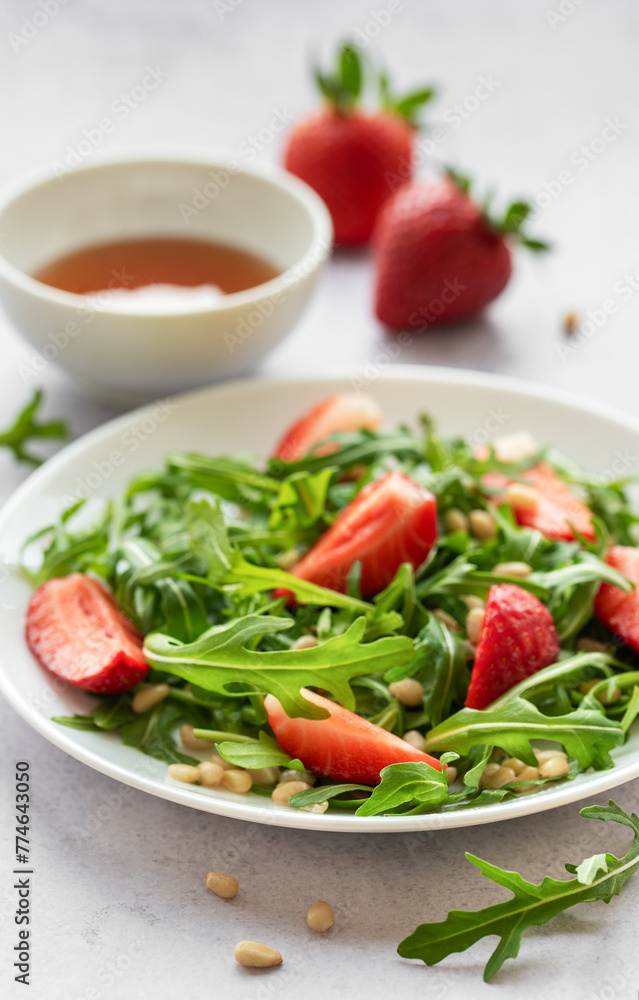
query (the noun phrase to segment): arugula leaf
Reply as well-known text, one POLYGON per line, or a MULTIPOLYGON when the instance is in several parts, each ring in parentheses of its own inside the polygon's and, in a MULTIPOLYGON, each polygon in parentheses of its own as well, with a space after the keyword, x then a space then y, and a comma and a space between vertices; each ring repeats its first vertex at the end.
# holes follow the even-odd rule
POLYGON ((614 895, 618 895, 625 883, 639 867, 639 818, 635 814, 627 815, 612 799, 607 807, 594 806, 581 809, 580 816, 621 823, 629 827, 634 833, 633 843, 627 853, 620 859, 609 853, 588 858, 578 866, 566 865, 567 870, 578 876, 572 880, 556 880, 547 876, 539 885, 526 881, 518 873, 505 870, 466 852, 466 857, 489 879, 511 890, 513 899, 475 911, 451 911, 443 922, 422 924, 397 947, 401 957, 419 959, 432 966, 452 953, 464 951, 485 936, 498 935, 501 940, 485 967, 484 980, 488 981, 499 971, 506 959, 517 957, 524 931, 533 926, 541 926, 572 905, 600 900, 608 903, 614 895))
POLYGON ((69 728, 84 731, 100 731, 100 728, 92 717, 75 714, 72 716, 58 716, 52 717, 52 721, 69 728))
POLYGON ((228 762, 244 768, 257 769, 282 766, 287 768, 304 769, 299 759, 290 760, 288 755, 279 746, 275 740, 263 731, 259 731, 259 741, 234 742, 222 742, 217 744, 217 752, 228 762))
POLYGON ((34 393, 31 399, 19 413, 11 426, 0 434, 0 447, 8 447, 17 461, 28 463, 35 466, 42 464, 42 459, 26 450, 26 445, 30 440, 39 439, 66 439, 68 435, 68 426, 64 420, 42 421, 38 418, 43 398, 42 390, 38 389, 34 393))
POLYGON ((559 741, 570 756, 574 757, 583 769, 589 766, 612 766, 607 751, 624 742, 624 734, 619 723, 605 717, 600 711, 581 707, 564 716, 545 716, 531 703, 519 697, 514 697, 500 705, 481 710, 465 708, 450 717, 428 733, 424 748, 425 752, 454 750, 463 755, 479 744, 497 745, 513 756, 535 767, 537 763, 529 742, 534 738, 559 741))
POLYGON ((189 717, 184 705, 165 700, 149 712, 141 714, 131 721, 121 724, 119 728, 125 744, 139 749, 149 756, 171 763, 184 763, 195 765, 199 763, 196 759, 179 751, 173 736, 173 729, 178 722, 189 717))
POLYGON ((380 783, 374 789, 370 797, 357 810, 356 815, 373 816, 396 811, 402 806, 413 806, 410 812, 421 812, 425 808, 434 808, 443 802, 447 795, 448 783, 444 765, 459 757, 457 753, 449 753, 442 756, 442 767, 441 771, 424 761, 392 764, 382 769, 380 783))
POLYGON ((391 666, 405 661, 412 655, 413 645, 410 639, 398 636, 382 638, 370 643, 361 643, 366 624, 364 617, 358 618, 345 632, 313 648, 293 650, 257 651, 246 649, 244 644, 250 637, 289 628, 294 624, 291 619, 249 615, 224 625, 212 627, 193 643, 184 645, 174 638, 158 633, 151 634, 145 639, 144 651, 149 663, 156 669, 178 676, 203 688, 223 694, 234 694, 227 686, 244 682, 244 695, 246 688, 271 693, 280 701, 286 713, 292 717, 323 718, 327 715, 321 708, 308 702, 299 692, 307 684, 326 689, 342 704, 352 710, 355 706, 355 700, 348 681, 353 677, 386 670, 391 666))
MULTIPOLYGON (((304 806, 316 804, 333 799, 343 794, 354 791, 371 792, 371 787, 363 784, 347 783, 340 783, 336 784, 327 784, 296 793, 288 799, 289 805, 298 808, 303 808, 304 806)), ((348 805, 352 804, 352 800, 348 800, 348 805)), ((335 805, 341 804, 336 801, 335 805)))
POLYGON ((272 530, 313 527, 324 517, 329 487, 334 475, 335 469, 329 466, 315 473, 299 472, 282 481, 279 492, 271 508, 268 527, 272 530))

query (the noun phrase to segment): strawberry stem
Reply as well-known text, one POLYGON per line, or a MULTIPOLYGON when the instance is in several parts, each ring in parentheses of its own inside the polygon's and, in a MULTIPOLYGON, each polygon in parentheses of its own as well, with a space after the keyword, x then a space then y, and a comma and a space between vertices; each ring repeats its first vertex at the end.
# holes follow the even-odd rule
MULTIPOLYGON (((513 201, 502 214, 496 214, 491 208, 494 197, 494 191, 484 198, 482 205, 483 216, 487 225, 492 232, 507 237, 534 252, 543 252, 551 249, 551 244, 543 240, 532 238, 526 233, 524 228, 532 212, 532 207, 530 203, 520 199, 513 201)), ((469 197, 471 196, 472 181, 469 177, 460 173, 451 167, 446 167, 445 172, 446 176, 454 183, 461 192, 469 197)))

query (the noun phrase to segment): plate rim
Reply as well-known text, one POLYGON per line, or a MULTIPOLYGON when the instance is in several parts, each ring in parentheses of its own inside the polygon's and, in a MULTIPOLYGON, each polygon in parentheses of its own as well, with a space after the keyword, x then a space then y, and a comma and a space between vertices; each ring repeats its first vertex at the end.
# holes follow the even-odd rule
MULTIPOLYGON (((527 796, 501 803, 464 810, 403 817, 356 817, 351 814, 328 813, 321 815, 262 805, 254 799, 244 800, 230 792, 197 788, 176 782, 147 777, 106 758, 74 739, 71 733, 34 708, 9 681, 0 653, 0 693, 27 724, 52 744, 88 766, 125 784, 166 800, 229 818, 294 829, 351 833, 415 833, 488 824, 542 812, 595 795, 639 776, 639 759, 619 764, 612 769, 578 777, 569 783, 544 791, 543 795, 527 796)), ((639 419, 607 404, 591 400, 574 392, 513 376, 447 366, 397 365, 375 377, 375 383, 411 380, 418 382, 451 382, 513 392, 533 400, 541 399, 590 413, 616 423, 639 434, 639 419)), ((73 441, 31 474, 7 500, 0 511, 0 541, 15 511, 27 496, 38 493, 40 482, 64 467, 68 462, 134 422, 158 405, 156 400, 110 419, 73 441)), ((230 380, 166 398, 180 407, 203 397, 231 395, 267 385, 275 391, 278 385, 323 384, 350 379, 361 374, 355 367, 314 375, 260 376, 230 380)))

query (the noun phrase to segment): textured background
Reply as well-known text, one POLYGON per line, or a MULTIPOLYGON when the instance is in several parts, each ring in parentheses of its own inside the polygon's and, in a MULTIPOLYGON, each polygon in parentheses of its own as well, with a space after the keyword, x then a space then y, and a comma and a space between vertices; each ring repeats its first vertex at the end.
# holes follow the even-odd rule
MULTIPOLYGON (((576 909, 526 936, 519 961, 508 964, 491 988, 480 981, 490 941, 431 970, 397 959, 394 946, 422 919, 442 919, 449 908, 481 905, 502 898, 462 857, 467 849, 536 879, 599 849, 624 847, 625 836, 579 819, 577 806, 494 826, 443 834, 362 837, 295 833, 207 816, 124 788, 53 749, 2 704, 2 758, 30 757, 35 778, 34 844, 38 869, 34 933, 37 944, 31 997, 73 999, 187 996, 251 998, 426 996, 432 999, 492 996, 634 999, 639 987, 636 929, 639 918, 639 884, 629 884, 621 901, 576 909), (285 966, 266 975, 240 970, 232 959, 233 944, 245 935, 273 942, 285 954, 285 966), (237 872, 243 895, 223 905, 202 889, 202 874, 213 867, 237 872), (337 923, 328 936, 312 936, 304 924, 305 903, 321 896, 336 902, 337 923)), ((406 0, 372 44, 403 88, 433 80, 441 89, 429 119, 446 131, 437 158, 473 171, 481 187, 534 198, 539 206, 535 230, 556 246, 548 259, 518 258, 514 279, 501 299, 476 323, 413 339, 396 360, 487 369, 565 387, 639 415, 636 335, 639 300, 628 279, 639 266, 636 218, 638 9, 630 2, 470 0, 406 0), (482 76, 494 80, 494 91, 456 128, 453 106, 470 98, 482 76), (575 308, 587 323, 567 354, 561 332, 562 317, 575 308), (598 141, 609 118, 617 124, 614 142, 598 141), (603 302, 610 298, 617 310, 598 327, 603 302)), ((169 142, 236 150, 280 111, 300 116, 313 100, 306 68, 310 53, 330 53, 337 39, 352 37, 388 5, 366 1, 261 0, 112 0, 105 2, 44 0, 45 18, 37 0, 4 0, 0 12, 0 109, 3 131, 0 183, 40 164, 61 160, 153 66, 166 77, 103 141, 101 148, 169 142)), ((261 367, 264 374, 292 374, 387 363, 389 343, 371 315, 371 275, 366 253, 336 256, 308 313, 290 337, 261 367)), ((0 317, 0 425, 5 425, 35 384, 18 373, 33 355, 0 317)), ((49 364, 37 380, 47 391, 47 412, 69 418, 76 436, 106 419, 112 412, 80 397, 66 377, 49 364)), ((14 997, 8 958, 13 935, 8 875, 2 875, 0 910, 3 918, 0 975, 14 997)), ((26 474, 0 454, 0 494, 5 498, 26 474)), ((623 807, 637 809, 639 782, 615 793, 623 807)), ((259 150, 258 160, 277 162, 282 151, 279 137, 259 150)))

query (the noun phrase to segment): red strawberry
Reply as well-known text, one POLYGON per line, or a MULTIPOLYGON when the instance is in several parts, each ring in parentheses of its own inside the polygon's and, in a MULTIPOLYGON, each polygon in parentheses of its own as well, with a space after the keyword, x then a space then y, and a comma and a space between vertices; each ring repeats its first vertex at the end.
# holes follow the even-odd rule
POLYGON ((307 769, 317 774, 326 775, 341 781, 375 784, 380 781, 380 771, 390 764, 408 762, 426 762, 441 772, 442 767, 438 760, 412 746, 405 741, 343 707, 328 700, 308 689, 302 688, 301 692, 305 698, 329 711, 329 718, 314 720, 288 717, 277 699, 271 695, 267 695, 264 703, 270 724, 281 747, 292 758, 299 758, 307 769))
MULTIPOLYGON (((381 412, 375 400, 368 395, 352 393, 332 396, 317 404, 288 429, 278 444, 273 457, 288 462, 294 462, 304 457, 318 444, 336 432, 356 431, 362 429, 375 430, 381 422, 381 412)), ((317 451, 321 454, 330 453, 334 446, 327 445, 317 451)))
POLYGON ((511 584, 493 585, 489 590, 484 620, 477 647, 465 706, 482 710, 513 686, 532 674, 556 661, 561 647, 551 614, 537 598, 522 588, 511 584))
POLYGON ((613 585, 605 582, 601 584, 594 603, 595 613, 599 620, 628 645, 639 652, 639 588, 639 549, 632 547, 619 545, 612 548, 606 557, 606 561, 636 585, 633 591, 626 593, 613 585))
POLYGON ((290 572, 297 577, 340 592, 345 592, 348 573, 355 561, 361 561, 362 567, 360 585, 363 597, 382 591, 392 580, 401 564, 409 561, 416 569, 425 560, 437 538, 437 509, 435 497, 426 489, 397 470, 364 487, 351 503, 344 508, 330 527, 290 572))
POLYGON ((142 637, 119 609, 110 593, 95 580, 80 573, 74 573, 66 577, 51 579, 37 588, 30 600, 26 621, 26 638, 31 651, 48 670, 73 685, 95 693, 112 694, 126 691, 144 679, 149 669, 142 651, 142 637))
MULTIPOLYGON (((575 536, 570 525, 591 542, 596 538, 590 510, 571 490, 568 486, 547 463, 541 462, 520 473, 519 479, 534 488, 538 495, 536 506, 517 506, 515 501, 511 505, 518 524, 536 529, 548 538, 558 540, 574 540, 575 536)), ((498 489, 505 489, 513 481, 502 473, 487 473, 481 480, 485 485, 498 489)), ((498 495, 491 498, 496 504, 504 501, 503 495, 498 495)))
POLYGON ((448 176, 400 187, 380 213, 373 236, 376 261, 375 311, 379 321, 394 329, 427 327, 469 318, 477 314, 502 291, 509 279, 512 267, 511 256, 506 237, 510 235, 534 250, 545 249, 545 244, 524 237, 520 227, 531 209, 524 202, 515 202, 500 221, 490 221, 484 210, 468 196, 469 182, 449 172, 448 176))
POLYGON ((335 241, 343 245, 365 244, 370 238, 378 212, 396 186, 411 177, 413 137, 416 111, 434 95, 431 88, 418 91, 399 101, 391 100, 383 77, 382 82, 383 110, 368 114, 357 110, 363 78, 359 54, 351 46, 344 46, 339 54, 336 71, 329 75, 316 70, 316 81, 328 103, 325 108, 305 118, 291 130, 284 156, 285 168, 307 182, 325 201, 333 221, 335 241))

